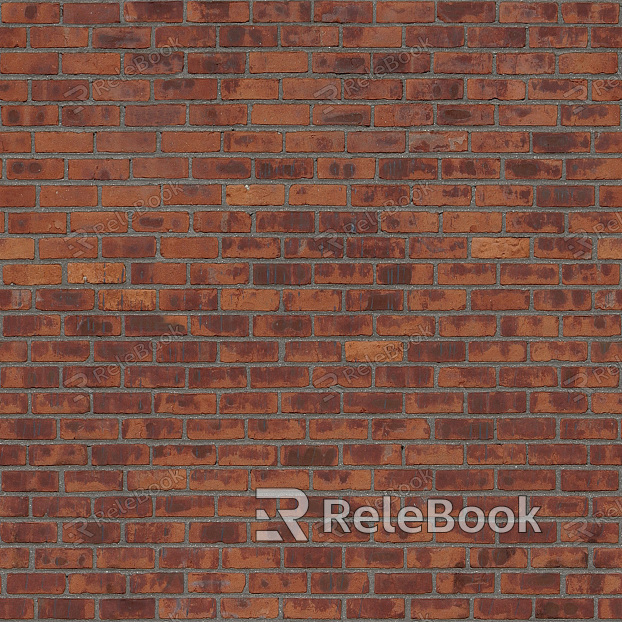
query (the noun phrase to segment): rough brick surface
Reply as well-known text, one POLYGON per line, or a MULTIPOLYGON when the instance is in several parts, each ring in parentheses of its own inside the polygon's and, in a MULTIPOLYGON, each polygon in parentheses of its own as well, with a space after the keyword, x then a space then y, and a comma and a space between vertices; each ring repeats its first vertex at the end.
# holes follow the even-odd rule
POLYGON ((150 620, 155 619, 621 619, 622 609, 620 389, 622 224, 621 25, 619 2, 390 0, 72 1, 2 2, 0 32, 0 268, 0 619, 150 620), (452 500, 455 514, 465 505, 517 507, 520 494, 539 507, 540 532, 427 533, 322 533, 319 522, 322 498, 343 497, 354 507, 376 503, 391 493, 393 510, 437 496, 452 500), (255 499, 256 488, 293 487, 308 491, 312 502, 302 526, 310 542, 297 544, 276 516, 276 501, 255 499), (258 529, 279 529, 285 542, 257 542, 258 529), (271 520, 254 519, 261 507, 271 520))

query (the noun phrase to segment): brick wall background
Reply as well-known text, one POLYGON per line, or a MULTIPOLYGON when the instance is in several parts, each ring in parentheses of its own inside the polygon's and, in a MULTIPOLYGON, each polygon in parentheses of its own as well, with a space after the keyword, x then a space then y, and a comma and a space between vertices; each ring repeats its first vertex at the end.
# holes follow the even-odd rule
POLYGON ((622 159, 619 2, 317 1, 2 2, 0 31, 2 340, 0 344, 0 619, 27 619, 621 619, 622 555, 619 548, 620 422, 622 159), (357 507, 392 491, 395 508, 438 496, 452 499, 457 512, 465 504, 517 506, 520 493, 540 507, 542 533, 416 534, 322 534, 317 521, 322 497, 341 496, 357 507), (275 517, 275 501, 255 501, 256 487, 285 487, 310 490, 309 544, 294 543, 278 521, 285 543, 257 543, 256 507, 275 517))

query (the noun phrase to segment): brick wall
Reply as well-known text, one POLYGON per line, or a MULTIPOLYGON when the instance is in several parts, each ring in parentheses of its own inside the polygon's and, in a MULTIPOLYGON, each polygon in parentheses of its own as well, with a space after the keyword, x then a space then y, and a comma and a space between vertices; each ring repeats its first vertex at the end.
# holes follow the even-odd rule
POLYGON ((619 536, 622 396, 620 392, 622 214, 619 52, 622 41, 619 3, 319 0, 171 2, 2 2, 0 34, 1 131, 0 234, 2 338, 0 345, 0 619, 63 619, 620 619, 622 612, 619 536), (520 494, 538 507, 542 532, 466 533, 321 533, 321 499, 338 495, 356 508, 391 493, 394 510, 435 496, 450 499, 456 514, 464 505, 517 507, 520 494), (312 506, 302 526, 311 541, 297 544, 277 517, 275 500, 256 501, 255 488, 294 487, 308 491, 312 506), (279 529, 285 542, 257 542, 256 530, 279 529), (254 520, 257 508, 266 510, 271 520, 254 520))

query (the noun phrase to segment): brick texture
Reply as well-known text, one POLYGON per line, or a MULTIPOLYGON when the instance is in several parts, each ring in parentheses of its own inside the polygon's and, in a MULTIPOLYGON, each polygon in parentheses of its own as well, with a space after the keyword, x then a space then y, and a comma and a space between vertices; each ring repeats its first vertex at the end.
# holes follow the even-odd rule
POLYGON ((150 620, 155 619, 621 619, 622 609, 620 389, 622 216, 622 155, 620 61, 622 30, 619 2, 367 0, 2 2, 0 32, 1 169, 0 218, 0 619, 150 620), (465 505, 517 507, 519 494, 538 507, 542 532, 412 534, 321 533, 321 499, 340 495, 357 508, 390 493, 394 508, 436 497, 452 499, 456 513, 465 505), (276 501, 255 499, 256 488, 295 487, 308 491, 312 503, 302 526, 310 542, 296 543, 276 516, 276 501), (269 526, 283 533, 284 543, 257 542, 256 532, 269 526), (255 520, 258 507, 271 519, 255 520))

